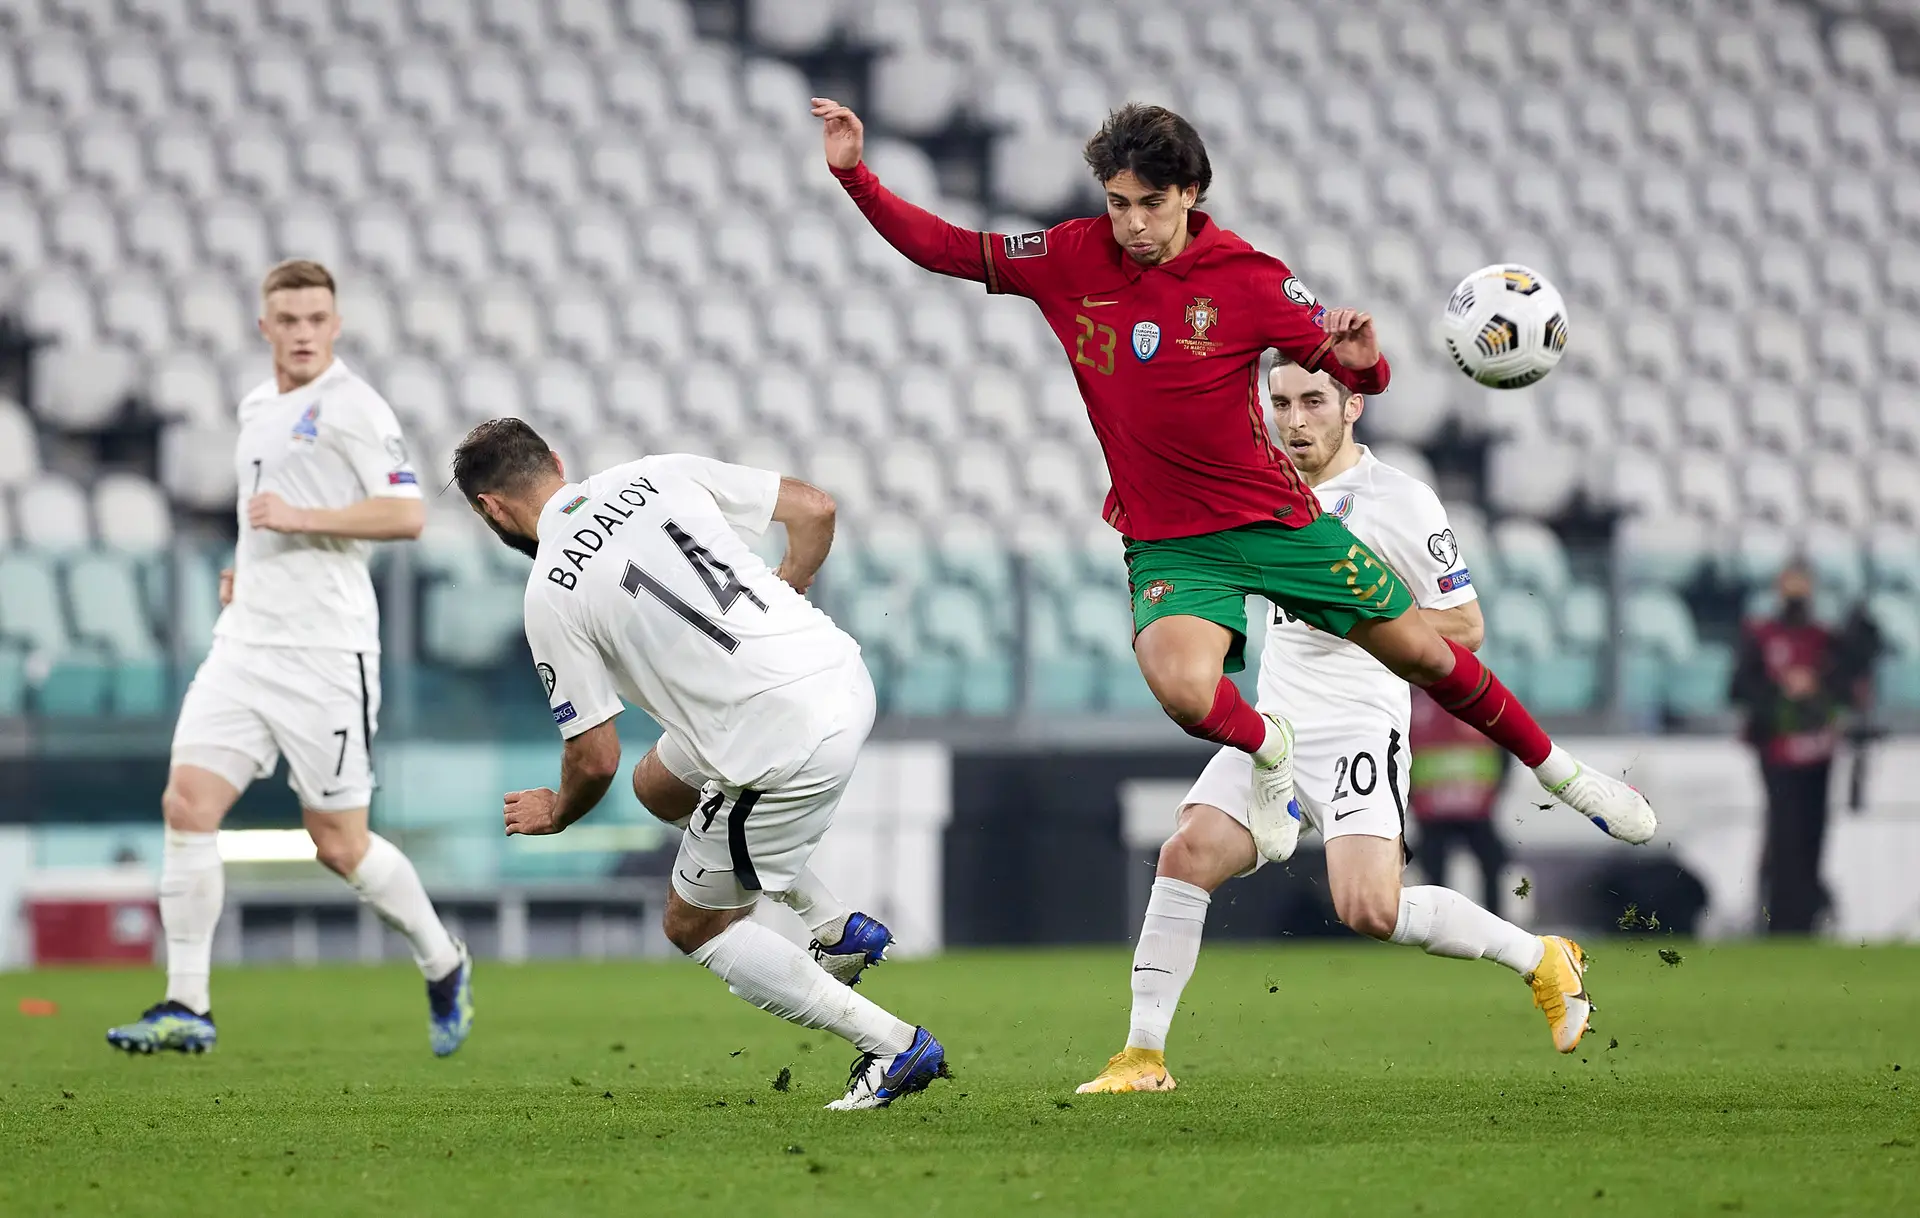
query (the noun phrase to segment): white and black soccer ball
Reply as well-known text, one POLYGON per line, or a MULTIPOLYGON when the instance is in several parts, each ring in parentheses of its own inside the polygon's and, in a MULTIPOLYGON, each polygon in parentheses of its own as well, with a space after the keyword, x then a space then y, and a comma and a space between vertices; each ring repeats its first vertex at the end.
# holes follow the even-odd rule
POLYGON ((1535 270, 1516 264, 1496 264, 1473 272, 1459 283, 1447 301, 1442 321, 1442 340, 1454 363, 1471 378, 1487 387, 1507 389, 1530 385, 1544 378, 1558 363, 1568 342, 1567 310, 1558 290, 1535 270))

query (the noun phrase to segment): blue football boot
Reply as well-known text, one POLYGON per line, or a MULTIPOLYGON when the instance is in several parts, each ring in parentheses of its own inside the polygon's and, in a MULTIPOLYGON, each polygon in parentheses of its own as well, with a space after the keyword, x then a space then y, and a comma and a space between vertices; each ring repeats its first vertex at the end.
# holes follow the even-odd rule
POLYGON ((825 1106, 831 1110, 856 1110, 886 1107, 900 1097, 925 1089, 936 1079, 949 1077, 943 1046, 925 1028, 916 1028, 913 1041, 907 1050, 892 1055, 863 1054, 855 1061, 850 1072, 848 1090, 845 1096, 825 1106))
POLYGON ((894 939, 889 929, 877 919, 856 911, 848 916, 840 938, 832 945, 824 945, 816 938, 808 947, 816 962, 833 977, 849 986, 856 985, 865 968, 881 963, 894 939))
POLYGON ((430 1009, 429 1034, 432 1053, 443 1058, 453 1053, 464 1043, 471 1031, 474 1015, 471 980, 472 962, 465 944, 456 940, 460 961, 453 971, 440 980, 426 982, 430 1009))
POLYGON ((152 1054, 159 1049, 198 1054, 213 1049, 218 1038, 211 1013, 200 1015, 178 1001, 168 1000, 148 1008, 138 1021, 109 1029, 105 1036, 109 1044, 130 1053, 152 1054))

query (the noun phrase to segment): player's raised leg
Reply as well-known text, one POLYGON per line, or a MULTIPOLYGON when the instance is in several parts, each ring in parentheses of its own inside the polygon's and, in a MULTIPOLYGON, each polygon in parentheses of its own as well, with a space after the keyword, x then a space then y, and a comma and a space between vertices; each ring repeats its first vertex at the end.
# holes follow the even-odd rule
POLYGON ((219 826, 253 771, 253 762, 235 752, 227 769, 241 778, 239 786, 218 772, 188 764, 173 764, 162 800, 165 828, 159 906, 167 950, 167 991, 162 1001, 147 1009, 137 1021, 108 1030, 108 1043, 129 1052, 151 1053, 159 1049, 201 1053, 214 1047, 217 1036, 211 1013, 210 969, 213 938, 224 903, 224 871, 217 844, 219 826))
POLYGON ((1474 903, 1462 893, 1434 884, 1402 888, 1403 847, 1400 838, 1361 832, 1338 833, 1326 841, 1328 880, 1338 917, 1350 929, 1378 940, 1419 947, 1431 955, 1461 959, 1491 959, 1513 970, 1530 984, 1536 1006, 1546 1015, 1556 1049, 1571 1053, 1586 1030, 1592 1006, 1584 988, 1585 957, 1577 943, 1558 936, 1537 936, 1474 903))
POLYGON ((352 886, 361 900, 407 940, 414 959, 425 980, 429 1006, 429 1045, 436 1056, 448 1056, 460 1047, 471 1032, 474 1016, 470 957, 464 945, 451 936, 437 914, 413 864, 395 845, 369 830, 366 806, 337 810, 303 808, 303 822, 316 847, 317 860, 352 886))
POLYGON ((1355 624, 1346 636, 1402 678, 1425 689, 1446 712, 1478 729, 1532 770, 1542 787, 1615 838, 1636 844, 1650 840, 1658 824, 1648 800, 1624 781, 1587 767, 1551 741, 1526 708, 1470 650, 1442 636, 1420 612, 1407 612, 1392 618, 1367 618, 1355 624))
MULTIPOLYGON (((861 912, 850 911, 808 865, 801 868, 790 888, 776 898, 793 910, 813 936, 808 949, 824 970, 847 985, 855 985, 866 968, 882 962, 894 936, 881 920, 861 912)), ((663 822, 684 832, 704 799, 713 803, 716 813, 725 796, 717 786, 707 787, 708 780, 670 737, 663 737, 635 766, 632 777, 635 794, 641 805, 663 822)))
MULTIPOLYGON (((1225 673, 1244 667, 1245 591, 1216 576, 1227 560, 1209 564, 1206 554, 1168 554, 1131 547, 1128 556, 1137 633, 1134 646, 1142 674, 1166 714, 1192 736, 1241 750, 1254 758, 1254 788, 1248 823, 1262 856, 1279 861, 1290 857, 1298 843, 1300 813, 1293 799, 1293 726, 1279 715, 1257 711, 1225 673)), ((1191 545, 1205 545, 1208 539, 1191 539, 1191 545)))

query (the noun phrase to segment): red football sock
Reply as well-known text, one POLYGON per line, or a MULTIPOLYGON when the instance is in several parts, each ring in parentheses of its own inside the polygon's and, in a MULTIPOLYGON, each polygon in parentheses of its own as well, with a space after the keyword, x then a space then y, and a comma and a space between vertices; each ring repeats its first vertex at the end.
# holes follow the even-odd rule
POLYGON ((1446 640, 1457 661, 1451 673, 1427 687, 1427 693, 1449 714, 1477 729, 1532 769, 1545 760, 1551 749, 1551 741, 1524 706, 1474 654, 1452 640, 1446 640))
POLYGON ((1229 745, 1252 754, 1264 743, 1268 723, 1244 697, 1229 678, 1222 676, 1218 685, 1212 708, 1204 719, 1195 724, 1182 726, 1188 734, 1213 742, 1229 745))

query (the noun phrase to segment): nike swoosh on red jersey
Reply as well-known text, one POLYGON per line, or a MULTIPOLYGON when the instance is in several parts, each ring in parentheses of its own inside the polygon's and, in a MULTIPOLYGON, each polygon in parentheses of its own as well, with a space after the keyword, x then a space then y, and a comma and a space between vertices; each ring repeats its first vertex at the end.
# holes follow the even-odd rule
POLYGON ((1090 308, 1095 308, 1119 304, 1118 300, 1105 300, 1097 301, 1083 295, 1081 303, 1083 307, 1090 308))

